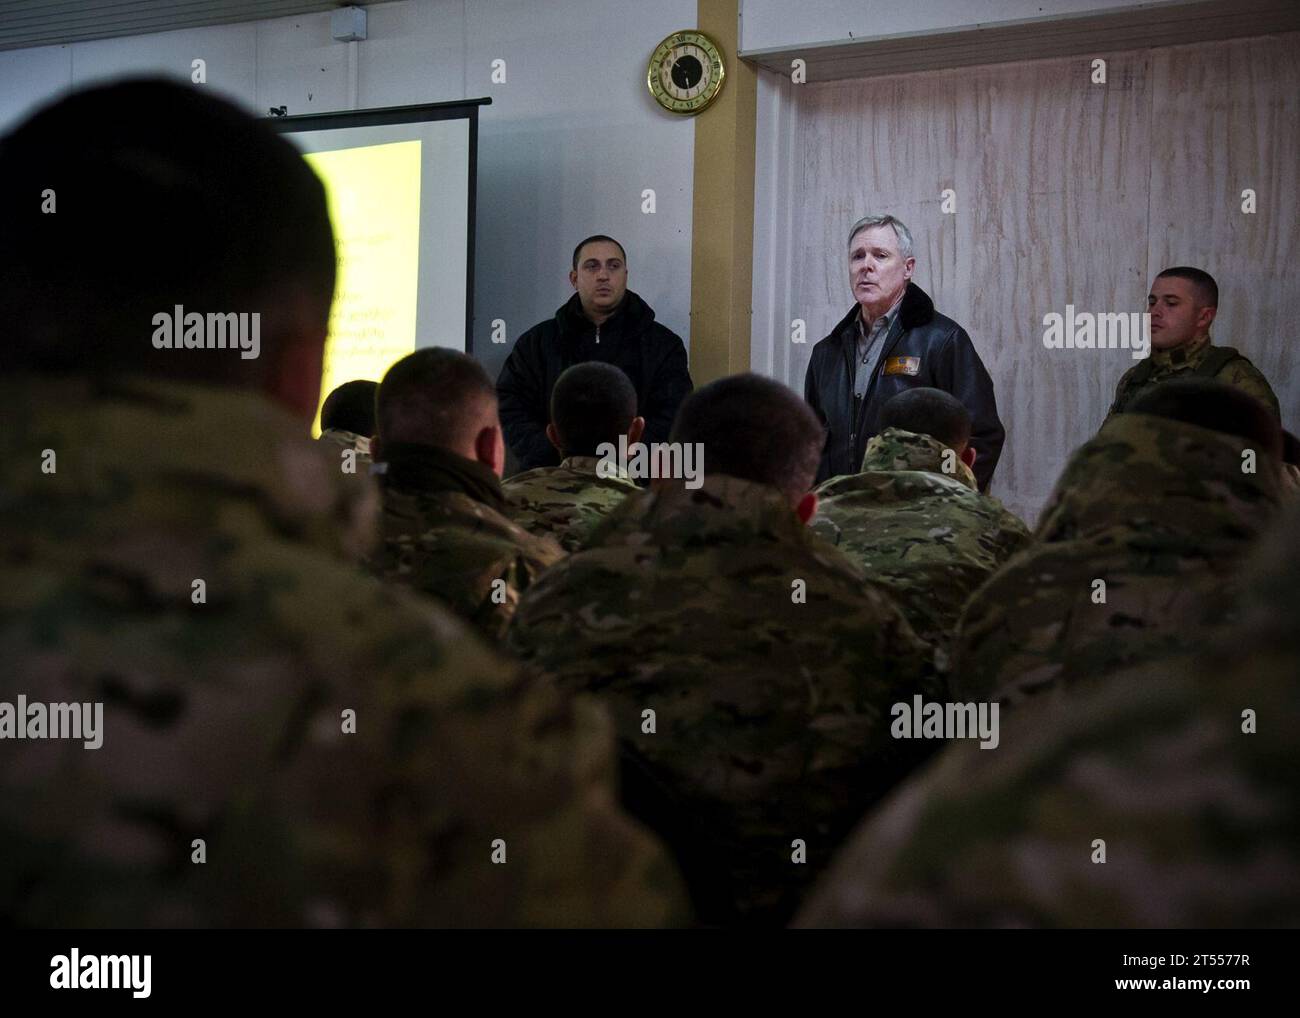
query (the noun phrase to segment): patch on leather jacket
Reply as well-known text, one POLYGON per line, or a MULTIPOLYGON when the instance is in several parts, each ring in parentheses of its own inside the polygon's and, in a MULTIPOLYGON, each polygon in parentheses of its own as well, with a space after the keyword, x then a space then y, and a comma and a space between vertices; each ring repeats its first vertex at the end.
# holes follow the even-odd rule
POLYGON ((882 373, 886 375, 905 375, 914 376, 918 374, 920 369, 920 358, 915 356, 897 356, 887 358, 882 373))

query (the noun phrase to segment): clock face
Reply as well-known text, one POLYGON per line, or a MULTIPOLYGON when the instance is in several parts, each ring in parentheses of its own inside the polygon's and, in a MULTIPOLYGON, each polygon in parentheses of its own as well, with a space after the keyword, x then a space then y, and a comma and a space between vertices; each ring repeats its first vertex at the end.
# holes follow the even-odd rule
POLYGON ((721 51, 708 36, 693 30, 685 30, 671 35, 661 42, 650 58, 647 75, 647 84, 652 95, 668 111, 685 115, 698 113, 710 104, 720 91, 725 74, 721 51))

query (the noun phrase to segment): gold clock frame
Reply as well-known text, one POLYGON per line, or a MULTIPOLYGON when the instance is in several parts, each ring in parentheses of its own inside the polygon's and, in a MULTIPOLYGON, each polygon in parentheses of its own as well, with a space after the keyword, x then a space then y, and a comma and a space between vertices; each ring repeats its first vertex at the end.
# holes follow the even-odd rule
POLYGON ((709 107, 721 93, 726 78, 725 55, 721 46, 709 35, 696 29, 682 29, 671 33, 657 44, 650 55, 647 66, 646 82, 648 90, 658 106, 673 115, 688 117, 697 115, 709 107), (698 105, 688 109, 674 109, 664 104, 654 86, 662 59, 656 60, 656 55, 667 46, 671 49, 683 42, 694 42, 703 49, 711 49, 718 56, 718 72, 716 86, 708 97, 698 105), (678 36, 691 37, 679 41, 678 36))

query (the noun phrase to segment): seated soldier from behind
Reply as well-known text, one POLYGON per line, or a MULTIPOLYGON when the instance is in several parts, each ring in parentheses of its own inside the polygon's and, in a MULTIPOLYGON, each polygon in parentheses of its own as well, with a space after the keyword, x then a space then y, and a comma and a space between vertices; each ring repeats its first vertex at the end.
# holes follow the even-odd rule
POLYGON ((704 478, 696 491, 671 478, 625 503, 598 527, 587 546, 548 571, 522 599, 507 644, 568 692, 589 690, 611 709, 624 749, 627 806, 668 839, 687 875, 700 916, 708 923, 783 923, 850 824, 917 761, 914 745, 890 737, 890 705, 936 685, 928 647, 919 641, 895 605, 871 586, 850 559, 811 536, 805 524, 815 511, 817 497, 807 491, 818 467, 824 433, 812 411, 796 393, 770 379, 748 374, 718 380, 685 399, 671 441, 702 446, 704 478))
POLYGON ((563 557, 564 551, 550 538, 533 536, 503 515, 507 503, 499 481, 505 456, 495 388, 481 365, 463 353, 440 348, 424 348, 406 356, 387 371, 377 393, 378 433, 371 447, 379 470, 382 499, 381 545, 369 563, 376 574, 441 599, 494 640, 502 637, 520 597, 543 569, 563 557))
POLYGON ((1213 345, 1208 331, 1217 314, 1219 295, 1217 283, 1210 274, 1198 268, 1179 266, 1161 271, 1153 282, 1148 302, 1151 319, 1151 355, 1127 370, 1118 383, 1114 399, 1106 420, 1119 413, 1130 411, 1134 400, 1142 393, 1164 380, 1193 378, 1212 379, 1231 385, 1258 400, 1280 421, 1279 401, 1264 375, 1243 355, 1233 348, 1213 345))
POLYGON ((1231 625, 1219 628, 1208 650, 1115 673, 1061 697, 1040 697, 1003 717, 1000 748, 989 754, 972 745, 950 745, 925 772, 875 809, 847 844, 799 916, 798 925, 954 928, 1294 928, 1300 924, 1300 787, 1295 778, 1300 761, 1300 627, 1295 626, 1295 605, 1300 598, 1300 506, 1292 506, 1276 521, 1241 571, 1231 625), (1099 839, 1106 842, 1110 857, 1098 864, 1099 839))
POLYGON ((514 476, 503 483, 510 517, 532 533, 553 536, 567 551, 575 550, 599 521, 639 488, 612 459, 603 467, 597 453, 602 445, 618 446, 621 437, 630 448, 642 438, 645 420, 636 415, 637 395, 632 383, 618 367, 600 362, 584 362, 562 372, 553 389, 546 435, 563 458, 559 467, 541 467, 514 476))
POLYGON ((1271 521, 1279 504, 1281 432, 1266 407, 1240 390, 1215 381, 1187 379, 1165 382, 1140 396, 1126 412, 1113 418, 1070 458, 1036 530, 1034 545, 1008 563, 972 597, 963 614, 953 659, 953 687, 965 699, 995 696, 1013 702, 1037 692, 1199 647, 1215 624, 1222 621, 1233 576, 1261 529, 1271 521))
POLYGON ((680 895, 663 851, 612 805, 610 723, 521 674, 443 608, 360 575, 339 557, 340 507, 354 491, 307 431, 318 405, 322 356, 335 280, 335 250, 324 189, 298 151, 267 126, 209 92, 160 80, 128 80, 74 93, 40 110, 0 142, 0 301, 8 312, 0 359, 0 397, 10 413, 0 434, 0 553, 6 564, 0 643, 5 649, 0 700, 95 705, 98 749, 60 738, 0 739, 0 925, 53 927, 626 925, 671 920, 680 895), (221 345, 162 347, 150 333, 179 303, 191 314, 260 314, 260 356, 221 345), (509 866, 489 864, 494 838, 509 843, 509 866), (40 212, 42 188, 57 192, 58 214, 40 212), (178 255, 168 236, 202 238, 178 255), (196 839, 202 839, 207 862, 195 866, 196 839))
POLYGON ((370 462, 370 443, 375 431, 375 405, 378 383, 371 380, 353 380, 336 387, 327 397, 322 406, 320 415, 321 433, 319 441, 331 443, 344 450, 356 451, 355 460, 364 466, 357 473, 367 473, 370 462))
POLYGON ((971 468, 976 452, 969 444, 971 417, 963 404, 950 393, 922 386, 892 396, 881 410, 881 432, 868 441, 860 473, 830 479, 815 489, 820 507, 811 527, 848 554, 896 600, 919 635, 947 657, 965 600, 1008 558, 1031 542, 1028 528, 995 499, 979 493, 971 468))

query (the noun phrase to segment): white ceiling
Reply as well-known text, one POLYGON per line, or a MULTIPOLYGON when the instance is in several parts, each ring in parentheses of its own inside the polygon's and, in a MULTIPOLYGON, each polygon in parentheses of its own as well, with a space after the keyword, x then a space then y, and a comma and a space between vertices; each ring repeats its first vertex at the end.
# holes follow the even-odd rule
POLYGON ((328 10, 349 4, 335 0, 162 0, 0 0, 0 50, 70 43, 79 41, 145 34, 195 27, 260 20, 328 10))

